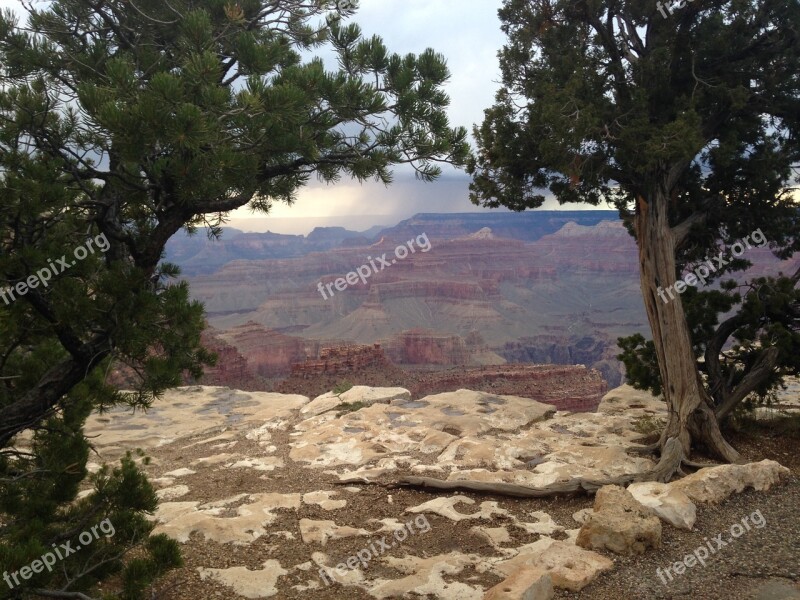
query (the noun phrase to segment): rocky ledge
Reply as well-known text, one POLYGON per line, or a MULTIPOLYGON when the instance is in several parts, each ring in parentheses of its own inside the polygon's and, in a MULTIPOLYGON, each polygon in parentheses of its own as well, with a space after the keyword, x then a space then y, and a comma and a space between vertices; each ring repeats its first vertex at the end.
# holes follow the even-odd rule
POLYGON ((162 501, 156 514, 157 530, 183 543, 186 566, 168 576, 157 596, 166 600, 266 598, 334 599, 415 598, 515 600, 553 598, 554 590, 580 591, 615 565, 616 556, 644 552, 660 544, 662 527, 694 528, 697 503, 716 503, 748 487, 766 491, 789 473, 775 461, 703 469, 674 483, 602 488, 592 509, 590 498, 530 500, 454 492, 429 493, 412 489, 392 489, 390 484, 401 476, 418 475, 449 481, 468 481, 540 486, 577 477, 600 479, 644 471, 654 466, 651 460, 626 454, 638 438, 637 423, 664 416, 664 405, 655 398, 624 386, 608 393, 594 413, 557 412, 553 406, 521 397, 466 390, 441 393, 414 400, 407 389, 356 387, 341 394, 328 393, 313 400, 304 396, 240 391, 219 387, 186 387, 172 390, 147 413, 112 412, 92 419, 87 430, 104 461, 116 460, 128 447, 142 447, 152 459, 145 465, 162 501))

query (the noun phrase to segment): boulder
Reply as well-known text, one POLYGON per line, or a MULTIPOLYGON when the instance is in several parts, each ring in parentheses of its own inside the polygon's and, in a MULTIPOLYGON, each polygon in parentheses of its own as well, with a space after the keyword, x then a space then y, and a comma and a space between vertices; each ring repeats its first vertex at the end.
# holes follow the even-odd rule
POLYGON ((772 460, 765 460, 755 463, 721 465, 702 469, 682 479, 668 484, 671 488, 680 490, 693 500, 697 502, 716 504, 726 499, 734 493, 739 493, 748 488, 752 488, 758 491, 768 490, 771 486, 778 483, 790 474, 789 469, 772 460))
POLYGON ((578 535, 576 542, 578 546, 590 549, 606 549, 619 554, 641 554, 649 547, 659 548, 661 540, 661 522, 650 510, 641 504, 626 490, 618 486, 604 486, 597 493, 593 512, 589 514, 578 535))
POLYGON ((649 508, 661 519, 680 529, 691 530, 696 520, 696 506, 686 494, 678 488, 659 482, 632 483, 627 489, 638 502, 649 508))
POLYGON ((553 598, 554 593, 552 579, 546 570, 536 567, 532 567, 518 571, 492 588, 488 590, 483 600, 549 600, 553 598))
POLYGON ((585 523, 589 516, 593 511, 592 507, 579 510, 572 515, 573 520, 582 525, 585 523))

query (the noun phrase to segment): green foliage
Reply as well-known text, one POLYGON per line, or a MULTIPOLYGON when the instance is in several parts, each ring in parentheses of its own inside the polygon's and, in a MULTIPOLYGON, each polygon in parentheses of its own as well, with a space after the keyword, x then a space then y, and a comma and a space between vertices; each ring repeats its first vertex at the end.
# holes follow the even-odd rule
POLYGON ((16 570, 45 551, 50 543, 108 516, 117 528, 116 535, 65 561, 65 569, 40 574, 24 586, 86 593, 115 573, 115 589, 104 588, 106 597, 142 598, 151 579, 180 562, 176 546, 164 538, 148 538, 152 526, 144 517, 156 507, 153 491, 131 456, 90 478, 95 493, 75 503, 78 488, 86 482, 89 445, 81 430, 89 413, 119 407, 146 409, 168 388, 180 383, 185 372, 196 378, 215 358, 199 344, 204 320, 202 305, 192 302, 175 266, 162 262, 165 243, 181 228, 218 235, 229 211, 245 206, 266 213, 274 201, 291 202, 312 176, 331 183, 346 177, 391 182, 393 166, 406 163, 425 181, 439 176, 441 163, 462 165, 468 153, 465 129, 450 127, 445 111, 449 101, 442 88, 449 76, 443 57, 432 50, 402 56, 390 53, 379 37, 365 37, 357 25, 344 23, 343 16, 308 1, 148 0, 56 0, 31 10, 24 28, 9 11, 0 15, 0 292, 14 292, 0 303, 0 566, 16 570), (327 69, 319 58, 306 58, 324 45, 332 50, 339 68, 327 69), (95 250, 73 263, 74 251, 93 242, 95 250), (113 382, 133 378, 129 392, 119 392, 113 382), (45 271, 62 258, 66 267, 45 271), (30 439, 22 454, 13 448, 30 439))
POLYGON ((358 411, 367 406, 365 403, 358 401, 360 402, 348 403, 344 403, 336 407, 338 417, 339 416, 358 411))
POLYGON ((650 340, 646 340, 641 334, 634 334, 631 336, 618 338, 617 342, 622 351, 617 357, 625 365, 627 382, 637 389, 650 391, 654 396, 660 396, 662 392, 662 385, 654 343, 650 340))
POLYGON ((472 176, 472 202, 521 210, 541 206, 547 189, 561 202, 611 203, 626 215, 636 209, 637 198, 649 199, 655 186, 668 181, 671 195, 670 222, 675 225, 697 210, 707 212, 704 227, 682 251, 696 260, 707 255, 721 242, 731 242, 761 227, 775 249, 789 254, 798 249, 799 218, 788 184, 797 177, 791 171, 800 156, 796 135, 800 125, 797 72, 800 61, 800 8, 794 1, 742 0, 723 2, 708 11, 696 4, 687 6, 671 19, 662 19, 654 1, 538 2, 505 0, 499 14, 508 41, 499 54, 503 86, 475 132, 479 148, 467 165, 472 176))
MULTIPOLYGON (((772 367, 740 401, 746 404, 757 403, 766 404, 776 397, 785 376, 800 373, 800 289, 796 288, 796 281, 788 277, 763 277, 752 280, 742 291, 735 283, 727 282, 718 290, 700 291, 690 286, 682 296, 699 370, 703 375, 710 395, 718 405, 743 383, 764 358, 766 349, 776 349, 776 358, 772 367), (718 372, 707 367, 706 358, 722 349, 718 372), (729 315, 720 326, 720 315, 729 315)), ((622 352, 616 357, 624 363, 628 382, 636 388, 650 391, 656 395, 661 395, 662 385, 654 343, 638 334, 617 340, 622 352)))
POLYGON ((127 562, 122 573, 123 589, 121 600, 138 600, 143 597, 146 589, 150 582, 170 569, 180 567, 183 563, 177 543, 163 534, 148 537, 146 544, 146 558, 137 557, 127 562))
MULTIPOLYGON (((729 0, 712 4, 688 3, 665 20, 653 0, 616 0, 536 2, 505 0, 498 14, 508 41, 500 53, 502 87, 475 133, 478 149, 466 165, 473 178, 470 197, 476 205, 524 210, 541 206, 548 191, 561 203, 578 202, 615 205, 632 235, 645 223, 662 234, 637 240, 643 261, 666 256, 668 272, 675 261, 675 278, 730 248, 737 241, 760 229, 774 255, 787 259, 800 249, 800 214, 796 192, 800 143, 800 4, 790 0, 729 0)), ((682 302, 693 345, 712 396, 719 407, 740 402, 741 391, 767 397, 785 374, 798 373, 798 274, 751 281, 741 291, 735 283, 722 283, 719 290, 697 292, 691 288, 673 302, 682 302), (718 366, 709 358, 726 351, 718 366)), ((664 385, 656 354, 685 351, 669 343, 666 320, 681 328, 682 315, 659 322, 660 298, 647 305, 651 326, 657 330, 656 344, 636 335, 619 341, 629 380, 638 387, 661 393, 664 385)), ((716 282, 751 265, 744 255, 713 273, 707 281, 716 282)), ((643 290, 669 285, 671 273, 660 272, 644 282, 643 290)))
POLYGON ((162 536, 147 537, 155 525, 145 517, 154 513, 157 503, 155 492, 129 452, 115 469, 105 466, 88 479, 92 493, 78 501, 74 501, 78 486, 86 474, 87 442, 81 432, 82 420, 77 419, 74 431, 57 431, 39 432, 29 455, 13 462, 4 457, 0 467, 0 515, 4 515, 3 526, 0 530, 0 571, 12 574, 50 553, 54 567, 25 580, 18 576, 19 584, 10 589, 7 584, 0 586, 0 598, 29 598, 32 589, 67 589, 73 592, 88 593, 101 581, 115 574, 122 574, 123 588, 119 597, 132 600, 141 598, 143 590, 160 574, 180 564, 180 552, 176 542, 162 536), (64 543, 71 543, 73 554, 53 555, 54 548, 62 548, 64 543), (79 461, 66 466, 64 461, 76 459, 75 446, 84 450, 79 461), (137 559, 126 562, 125 556, 136 549, 137 559), (92 535, 91 543, 79 540, 82 535, 92 535))
POLYGON ((332 393, 335 395, 340 395, 346 392, 352 388, 354 384, 348 380, 343 380, 334 386, 332 393))

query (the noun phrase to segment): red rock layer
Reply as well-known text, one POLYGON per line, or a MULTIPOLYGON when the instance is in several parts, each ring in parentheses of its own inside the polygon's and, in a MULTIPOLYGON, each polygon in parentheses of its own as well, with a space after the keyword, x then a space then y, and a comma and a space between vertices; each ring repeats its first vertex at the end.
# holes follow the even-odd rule
POLYGON ((463 338, 457 335, 438 334, 422 330, 416 329, 401 333, 393 338, 387 346, 387 354, 394 363, 422 365, 465 365, 471 363, 472 351, 463 338))
POLYGON ((437 372, 410 371, 398 368, 387 359, 381 347, 377 344, 370 346, 351 346, 323 349, 319 359, 306 361, 293 366, 291 375, 276 387, 276 391, 314 396, 327 392, 337 385, 346 382, 354 385, 387 386, 399 386, 410 390, 414 399, 432 394, 464 388, 496 394, 520 396, 551 404, 559 409, 578 412, 595 410, 607 390, 607 385, 598 371, 580 366, 522 365, 507 365, 466 369, 453 369, 437 372))
POLYGON ((579 412, 595 411, 601 400, 608 390, 607 384, 600 373, 593 369, 587 369, 581 365, 574 366, 540 365, 503 365, 462 370, 453 370, 426 374, 409 387, 414 397, 464 388, 502 395, 515 395, 534 399, 538 401, 554 405, 560 410, 579 412))
POLYGON ((321 374, 327 375, 341 373, 352 373, 363 369, 388 366, 390 364, 379 344, 372 345, 361 345, 326 348, 321 350, 319 359, 307 359, 301 363, 291 365, 292 377, 311 378, 321 374))
POLYGON ((292 364, 302 360, 314 350, 315 343, 298 338, 282 334, 276 331, 268 329, 254 322, 249 322, 219 334, 221 338, 233 346, 245 357, 250 368, 253 372, 264 377, 272 377, 285 376, 290 372, 292 364))

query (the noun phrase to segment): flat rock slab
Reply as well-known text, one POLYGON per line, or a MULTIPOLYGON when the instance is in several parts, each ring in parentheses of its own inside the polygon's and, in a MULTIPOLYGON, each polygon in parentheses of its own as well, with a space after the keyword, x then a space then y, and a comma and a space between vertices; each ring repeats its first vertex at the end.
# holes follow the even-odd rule
POLYGON ((245 392, 223 387, 199 386, 188 386, 168 390, 150 409, 132 414, 130 410, 122 407, 113 408, 102 414, 94 414, 87 420, 85 431, 105 459, 112 460, 124 455, 126 448, 137 447, 145 449, 153 448, 226 426, 242 426, 252 422, 262 424, 266 421, 285 421, 293 417, 293 412, 310 401, 306 396, 261 392, 245 392))
POLYGON ((602 399, 596 412, 606 414, 623 414, 636 417, 647 416, 666 416, 667 412, 666 403, 661 399, 636 389, 629 385, 625 384, 619 387, 609 391, 602 399))
POLYGON ((766 583, 757 585, 752 591, 752 600, 800 600, 800 585, 793 585, 780 580, 773 580, 766 583))
POLYGON ((275 560, 269 560, 264 563, 262 570, 251 570, 244 567, 234 567, 226 569, 198 568, 198 572, 203 580, 208 579, 214 580, 233 589, 236 593, 249 599, 267 598, 275 596, 278 592, 276 585, 279 578, 289 573, 275 560))
MULTIPOLYGON (((198 506, 198 502, 169 502, 160 504, 154 519, 160 524, 154 529, 154 534, 164 533, 180 542, 184 543, 188 541, 192 533, 198 533, 208 540, 223 544, 248 545, 267 533, 267 527, 277 519, 275 512, 280 509, 297 509, 301 505, 301 494, 271 494, 245 495, 246 501, 233 510, 224 505, 208 506, 198 506), (219 516, 226 512, 231 512, 231 516, 219 516)), ((236 497, 229 502, 234 505, 244 499, 236 497)))
POLYGON ((372 533, 364 529, 337 525, 333 520, 321 520, 301 519, 299 522, 299 527, 302 539, 305 544, 316 544, 326 545, 329 540, 334 540, 362 536, 368 536, 372 533))
POLYGON ((331 392, 318 396, 299 411, 301 415, 309 417, 318 415, 335 409, 343 405, 358 405, 362 408, 377 403, 387 404, 395 400, 411 401, 411 394, 407 389, 398 387, 388 388, 380 388, 365 386, 355 386, 339 394, 331 392))
POLYGON ((456 552, 448 554, 424 558, 409 556, 402 558, 388 557, 381 562, 408 575, 400 579, 385 581, 380 580, 368 590, 371 596, 380 599, 430 595, 436 598, 446 599, 483 600, 484 592, 482 587, 456 581, 447 581, 467 568, 481 562, 481 557, 474 555, 466 555, 456 552), (443 579, 448 575, 448 580, 443 579))
MULTIPOLYGON (((177 597, 305 598, 310 597, 479 599, 531 600, 551 597, 553 588, 580 591, 614 565, 608 557, 575 545, 582 525, 595 511, 578 511, 575 524, 566 512, 549 514, 545 504, 463 494, 423 494, 341 482, 361 480, 388 482, 401 475, 417 475, 449 481, 468 480, 538 487, 574 477, 600 479, 650 470, 654 462, 625 453, 640 435, 634 421, 640 415, 656 415, 663 403, 642 392, 609 393, 605 412, 568 414, 530 399, 463 390, 411 400, 404 389, 355 388, 337 396, 334 409, 318 413, 309 398, 196 386, 173 390, 148 413, 116 413, 93 418, 92 431, 101 435, 98 449, 107 461, 124 452, 126 445, 142 446, 154 461, 143 466, 163 498, 153 519, 158 533, 165 533, 182 543, 188 566, 181 571, 187 585, 177 597), (370 547, 371 560, 336 570, 370 547)), ((691 522, 685 497, 721 498, 743 486, 764 489, 781 479, 784 470, 776 462, 737 466, 736 470, 705 471, 669 485, 642 487, 641 499, 662 519, 678 524, 691 522)))
POLYGON ((543 538, 538 541, 521 547, 516 557, 496 563, 496 569, 507 577, 529 568, 539 568, 549 573, 554 586, 576 592, 584 588, 600 574, 613 568, 613 561, 595 552, 581 548, 569 542, 553 540, 549 538, 543 538))

